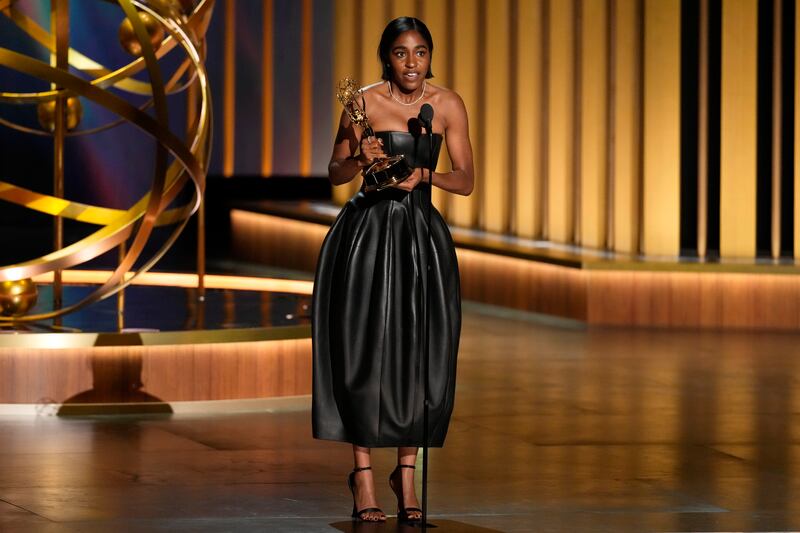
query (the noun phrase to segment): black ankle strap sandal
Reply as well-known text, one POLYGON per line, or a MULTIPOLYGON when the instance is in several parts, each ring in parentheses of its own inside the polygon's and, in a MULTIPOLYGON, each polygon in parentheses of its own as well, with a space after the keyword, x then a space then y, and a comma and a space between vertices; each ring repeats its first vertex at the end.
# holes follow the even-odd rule
POLYGON ((348 475, 347 482, 353 498, 353 503, 352 518, 362 521, 371 522, 385 521, 385 514, 380 508, 374 507, 365 508, 360 510, 356 510, 355 495, 355 476, 358 471, 371 470, 371 466, 366 467, 357 467, 348 475), (364 519, 363 515, 370 512, 372 512, 384 514, 384 517, 372 520, 364 519))
POLYGON ((395 469, 391 474, 389 478, 389 485, 397 497, 398 507, 398 514, 397 512, 398 521, 412 523, 421 522, 421 517, 422 509, 415 507, 403 507, 403 502, 402 479, 395 481, 397 476, 399 476, 402 468, 406 468, 415 469, 415 465, 398 464, 395 469), (410 517, 409 514, 416 514, 417 512, 421 516, 410 517))

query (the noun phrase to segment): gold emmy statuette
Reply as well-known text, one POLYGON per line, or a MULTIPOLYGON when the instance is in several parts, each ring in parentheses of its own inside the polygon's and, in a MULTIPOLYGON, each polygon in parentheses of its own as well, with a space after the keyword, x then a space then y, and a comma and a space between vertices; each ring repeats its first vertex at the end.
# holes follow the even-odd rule
MULTIPOLYGON (((398 155, 376 160, 362 172, 365 184, 365 191, 378 191, 405 181, 414 172, 404 155, 398 155)), ((352 122, 364 128, 364 133, 370 137, 374 136, 374 132, 371 127, 366 113, 364 97, 362 91, 354 80, 349 78, 344 78, 337 84, 337 98, 344 108, 348 116, 352 122)))
MULTIPOLYGON (((119 28, 120 45, 133 56, 128 63, 108 68, 70 46, 70 1, 50 2, 51 31, 26 14, 19 0, 0 0, 0 18, 17 27, 19 36, 10 41, 21 50, 0 47, 0 67, 17 72, 33 82, 30 88, 8 86, 10 78, 0 74, 0 125, 23 135, 34 135, 51 139, 53 194, 38 192, 0 179, 0 203, 6 202, 53 217, 53 250, 41 257, 0 264, 0 326, 13 323, 53 320, 121 292, 139 274, 148 270, 166 253, 202 202, 211 148, 211 91, 205 68, 206 35, 215 0, 117 0, 105 3, 117 6, 122 23, 119 28), (131 150, 155 144, 155 164, 149 189, 119 209, 73 201, 64 196, 64 153, 66 138, 82 138, 129 123, 149 141, 131 143, 131 150), (114 250, 119 249, 119 262, 106 280, 81 297, 63 303, 61 273, 114 250), (183 103, 193 118, 177 131, 169 120, 169 96, 186 91, 188 95, 183 103), (52 308, 35 312, 38 276, 53 274, 52 308), (63 221, 76 220, 96 227, 78 240, 64 242, 63 221), (111 117, 91 127, 82 125, 83 108, 88 104, 105 109, 111 117), (9 118, 6 108, 10 105, 35 109, 39 128, 12 120, 25 115, 17 112, 9 118), (157 227, 171 228, 156 247, 148 244, 157 227), (25 53, 39 49, 49 52, 44 58, 25 53), (174 60, 160 60, 169 54, 174 60)), ((198 259, 198 273, 201 273, 202 255, 198 259)))

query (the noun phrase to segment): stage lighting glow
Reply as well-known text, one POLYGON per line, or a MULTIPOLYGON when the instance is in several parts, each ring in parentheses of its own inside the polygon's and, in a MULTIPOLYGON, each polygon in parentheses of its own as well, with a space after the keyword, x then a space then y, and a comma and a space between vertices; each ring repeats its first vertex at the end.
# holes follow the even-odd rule
MULTIPOLYGON (((207 274, 204 278, 206 288, 213 289, 246 290, 270 292, 280 292, 307 295, 311 295, 313 288, 313 281, 241 276, 217 275, 207 274)), ((190 288, 198 286, 198 275, 189 273, 146 272, 135 275, 131 273, 126 274, 126 282, 136 285, 185 287, 190 288)), ((109 277, 110 271, 94 270, 67 270, 62 272, 62 280, 68 284, 101 284, 109 277)), ((53 283, 53 273, 47 273, 33 278, 36 283, 53 283)))

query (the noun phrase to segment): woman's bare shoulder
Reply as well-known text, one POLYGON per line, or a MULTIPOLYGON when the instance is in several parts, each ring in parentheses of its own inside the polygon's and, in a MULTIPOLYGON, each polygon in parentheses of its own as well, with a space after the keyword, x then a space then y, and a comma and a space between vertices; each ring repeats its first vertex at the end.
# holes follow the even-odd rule
POLYGON ((385 86, 385 81, 380 80, 362 87, 360 90, 364 97, 368 101, 373 101, 382 96, 382 90, 385 86))
POLYGON ((463 101, 459 94, 454 90, 440 86, 428 85, 433 89, 431 95, 432 103, 447 123, 460 117, 465 114, 465 106, 463 101))
POLYGON ((429 83, 428 86, 429 87, 431 100, 436 104, 444 109, 449 108, 459 108, 464 106, 462 98, 460 96, 455 90, 435 85, 429 83))

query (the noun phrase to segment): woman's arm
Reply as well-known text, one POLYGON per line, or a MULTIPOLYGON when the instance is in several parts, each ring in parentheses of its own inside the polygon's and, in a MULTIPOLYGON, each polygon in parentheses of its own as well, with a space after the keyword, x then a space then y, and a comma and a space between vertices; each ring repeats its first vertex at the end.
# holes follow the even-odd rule
POLYGON ((340 185, 351 181, 363 167, 369 166, 374 158, 385 157, 380 140, 374 138, 368 139, 361 139, 362 129, 357 125, 351 122, 346 112, 342 111, 340 122, 336 137, 332 155, 328 168, 330 182, 335 185, 340 185), (359 155, 355 155, 360 141, 361 140, 361 149, 359 155))
MULTIPOLYGON (((454 92, 450 92, 446 100, 439 107, 438 111, 445 119, 445 138, 452 165, 452 171, 447 173, 434 172, 432 178, 433 185, 449 192, 466 196, 473 192, 474 180, 474 168, 471 144, 469 138, 467 113, 462 99, 454 92)), ((394 186, 400 189, 410 191, 423 179, 421 169, 415 169, 414 173, 405 181, 394 186)), ((425 182, 428 177, 425 171, 425 182)))
POLYGON ((473 155, 469 135, 468 119, 466 109, 462 99, 457 93, 452 92, 444 108, 446 121, 445 138, 452 165, 452 171, 448 173, 433 173, 433 184, 449 192, 466 196, 472 193, 474 186, 474 170, 473 155))

